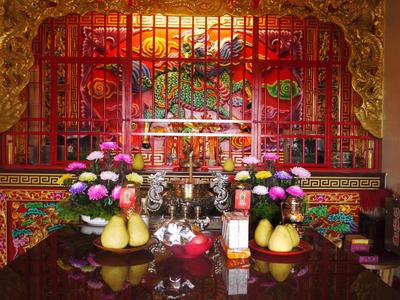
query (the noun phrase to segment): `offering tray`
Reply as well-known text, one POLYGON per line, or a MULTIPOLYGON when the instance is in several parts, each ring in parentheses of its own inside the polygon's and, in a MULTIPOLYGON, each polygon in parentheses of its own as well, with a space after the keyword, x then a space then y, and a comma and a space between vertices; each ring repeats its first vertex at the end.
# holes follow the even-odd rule
POLYGON ((255 255, 256 253, 257 258, 262 259, 263 255, 266 259, 268 259, 272 257, 278 257, 282 258, 289 257, 301 257, 309 252, 312 248, 312 246, 308 243, 302 240, 301 239, 300 244, 291 251, 285 252, 280 252, 272 251, 267 248, 258 246, 255 241, 254 239, 253 239, 249 241, 249 249, 250 247, 252 254, 252 258, 254 253, 255 255))
POLYGON ((147 249, 154 241, 155 240, 150 239, 145 245, 136 247, 127 246, 127 247, 120 249, 104 247, 101 243, 100 236, 93 241, 93 245, 98 248, 102 250, 114 253, 121 254, 126 254, 136 252, 147 249))

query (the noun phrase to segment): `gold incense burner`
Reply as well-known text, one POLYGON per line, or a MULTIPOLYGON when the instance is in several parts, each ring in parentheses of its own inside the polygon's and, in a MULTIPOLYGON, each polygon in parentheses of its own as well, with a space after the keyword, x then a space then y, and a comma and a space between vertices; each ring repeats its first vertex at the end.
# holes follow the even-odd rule
POLYGON ((181 211, 186 206, 189 211, 189 215, 191 215, 192 208, 196 207, 200 207, 203 214, 211 214, 215 208, 213 199, 214 195, 210 190, 210 184, 206 181, 195 179, 190 180, 180 179, 176 179, 178 180, 173 180, 167 183, 167 189, 163 196, 164 203, 168 206, 174 206, 181 211))
POLYGON ((148 193, 148 209, 153 212, 157 211, 161 208, 163 203, 174 212, 178 208, 186 218, 191 208, 195 208, 196 215, 200 215, 200 211, 206 215, 211 214, 215 209, 221 212, 227 210, 230 206, 229 191, 225 188, 228 184, 228 176, 217 172, 212 172, 213 176, 210 183, 199 179, 193 179, 193 169, 194 165, 193 154, 193 149, 188 146, 186 150, 189 163, 189 179, 177 179, 167 182, 164 177, 166 173, 163 171, 149 176, 150 187, 148 193), (167 188, 165 192, 163 188, 167 188))
POLYGON ((228 182, 228 176, 224 175, 219 172, 212 172, 213 176, 210 182, 197 179, 193 179, 190 171, 189 179, 176 179, 169 182, 165 179, 166 171, 161 171, 149 176, 150 187, 147 194, 148 199, 147 204, 148 209, 152 212, 167 213, 172 206, 174 211, 183 211, 184 207, 192 215, 192 207, 195 212, 200 210, 202 215, 211 215, 220 212, 226 211, 230 207, 231 203, 229 192, 227 188, 228 182))

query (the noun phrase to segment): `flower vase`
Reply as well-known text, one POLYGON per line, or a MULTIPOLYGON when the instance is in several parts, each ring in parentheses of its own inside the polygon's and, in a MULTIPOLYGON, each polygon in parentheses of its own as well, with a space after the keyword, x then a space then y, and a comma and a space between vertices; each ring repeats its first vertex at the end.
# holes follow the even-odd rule
POLYGON ((102 227, 108 224, 108 220, 99 217, 93 218, 92 218, 89 216, 85 215, 81 215, 81 217, 82 221, 83 221, 89 225, 94 226, 102 227))
POLYGON ((282 211, 282 217, 284 222, 287 223, 291 223, 294 227, 299 228, 301 225, 304 219, 304 215, 302 211, 302 205, 303 199, 297 197, 289 196, 284 203, 284 207, 282 211))

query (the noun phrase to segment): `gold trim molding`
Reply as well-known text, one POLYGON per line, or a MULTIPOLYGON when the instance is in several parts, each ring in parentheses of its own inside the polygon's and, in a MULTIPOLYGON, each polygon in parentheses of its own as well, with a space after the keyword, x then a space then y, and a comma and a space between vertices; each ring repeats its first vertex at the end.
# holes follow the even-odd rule
MULTIPOLYGON (((334 176, 330 175, 325 176, 319 175, 314 175, 307 179, 303 179, 301 182, 301 186, 306 190, 375 190, 384 187, 384 175, 380 173, 379 174, 363 175, 345 175, 341 176, 337 175, 334 176)), ((24 194, 26 191, 33 190, 44 191, 42 189, 51 188, 52 193, 66 192, 64 188, 56 184, 57 179, 63 174, 29 173, 0 173, 0 194, 3 190, 20 188, 20 192, 24 194)), ((178 178, 183 179, 188 178, 188 175, 183 173, 179 174, 173 173, 167 173, 165 177, 169 181, 178 178)), ((209 173, 195 173, 194 177, 208 183, 212 177, 209 173)), ((148 177, 150 173, 142 173, 144 180, 144 187, 148 187, 148 177)))
POLYGON ((29 71, 34 61, 31 45, 40 25, 46 18, 63 16, 72 13, 83 15, 88 12, 94 11, 106 14, 115 11, 126 14, 135 13, 146 15, 161 13, 167 15, 218 16, 226 15, 241 16, 251 15, 258 16, 267 14, 286 15, 293 15, 303 18, 313 16, 325 22, 332 22, 341 27, 350 46, 352 51, 349 63, 349 69, 352 74, 352 84, 354 89, 362 98, 362 104, 354 110, 362 126, 373 135, 382 138, 383 94, 383 0, 324 0, 260 0, 259 5, 254 6, 254 0, 239 0, 235 1, 221 0, 132 0, 132 4, 128 4, 129 0, 106 0, 102 1, 84 0, 0 0, 0 110, 1 114, 0 127, 0 132, 4 132, 13 126, 21 117, 27 106, 26 100, 19 96, 22 91, 29 81, 29 71))

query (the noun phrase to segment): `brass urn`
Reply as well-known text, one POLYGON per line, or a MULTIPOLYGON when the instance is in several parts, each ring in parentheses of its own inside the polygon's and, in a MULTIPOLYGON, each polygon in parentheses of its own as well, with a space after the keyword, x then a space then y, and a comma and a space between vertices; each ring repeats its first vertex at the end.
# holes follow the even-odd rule
POLYGON ((304 219, 304 215, 302 211, 302 204, 303 200, 302 199, 297 197, 289 196, 286 200, 284 204, 283 212, 282 213, 283 221, 286 223, 291 223, 295 225, 301 225, 304 219))

